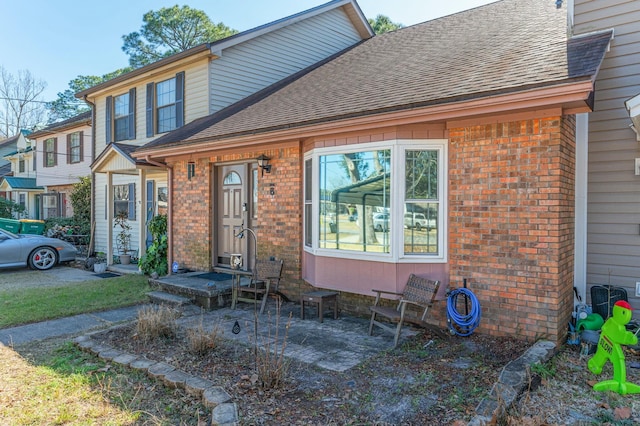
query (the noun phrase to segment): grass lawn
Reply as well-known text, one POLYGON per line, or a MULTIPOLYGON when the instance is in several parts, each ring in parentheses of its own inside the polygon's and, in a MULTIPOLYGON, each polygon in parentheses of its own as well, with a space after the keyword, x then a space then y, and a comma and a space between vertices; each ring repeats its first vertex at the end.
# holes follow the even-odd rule
POLYGON ((148 283, 148 277, 141 275, 125 275, 118 277, 80 282, 65 286, 0 290, 0 328, 3 328, 73 315, 133 305, 147 300, 146 293, 150 291, 148 283))
MULTIPOLYGON (((14 348, 0 345, 0 425, 109 425, 120 426, 137 424, 154 425, 203 425, 208 418, 206 407, 201 405, 200 400, 178 389, 169 389, 160 382, 149 378, 141 372, 105 362, 82 351, 64 338, 27 343, 14 348)), ((4 288, 0 284, 0 328, 132 305, 147 301, 148 277, 140 275, 124 275, 119 277, 78 282, 48 283, 50 286, 15 286, 16 278, 6 275, 4 280, 15 284, 4 288)), ((28 280, 27 275, 40 276, 37 271, 20 271, 20 281, 28 280)))
POLYGON ((81 351, 70 342, 56 344, 43 350, 39 348, 23 348, 22 354, 0 344, 0 376, 2 380, 2 391, 0 395, 0 425, 106 425, 121 426, 138 424, 149 425, 203 425, 207 417, 207 410, 198 400, 177 389, 169 389, 160 382, 151 379, 141 372, 106 363, 81 351))

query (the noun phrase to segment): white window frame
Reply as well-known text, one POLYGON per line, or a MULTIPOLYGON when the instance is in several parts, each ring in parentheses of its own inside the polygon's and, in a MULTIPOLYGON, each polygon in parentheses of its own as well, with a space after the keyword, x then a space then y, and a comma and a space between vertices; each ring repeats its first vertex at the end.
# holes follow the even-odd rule
MULTIPOLYGON (((312 246, 303 245, 304 251, 317 256, 343 258, 394 263, 446 263, 448 259, 448 247, 447 242, 448 228, 447 219, 448 191, 448 139, 428 139, 412 140, 398 139, 380 142, 352 145, 344 145, 335 147, 319 148, 305 154, 303 164, 308 160, 312 160, 311 174, 312 184, 312 246), (327 155, 378 150, 391 149, 391 182, 393 190, 391 192, 391 236, 390 253, 364 252, 319 248, 320 198, 319 183, 319 157, 327 155), (404 233, 393 232, 393 229, 404 229, 404 222, 405 190, 406 186, 405 175, 405 152, 409 150, 437 150, 439 163, 438 172, 438 202, 439 206, 437 222, 438 235, 437 237, 439 252, 433 255, 409 254, 404 254, 404 233)), ((307 225, 305 216, 303 213, 303 236, 307 225)), ((302 207, 304 212, 306 195, 303 194, 302 207)), ((305 170, 303 185, 307 178, 305 170)))
POLYGON ((130 125, 129 118, 130 105, 131 101, 130 93, 127 92, 120 95, 114 96, 113 101, 113 140, 117 142, 127 140, 129 140, 129 135, 130 131, 129 126, 130 125), (118 136, 118 122, 123 122, 126 124, 125 128, 124 135, 118 136))
POLYGON ((173 77, 157 83, 155 90, 155 98, 156 134, 160 134, 169 132, 177 128, 176 123, 177 109, 178 107, 176 99, 177 84, 176 77, 173 77), (170 110, 172 114, 169 119, 161 119, 161 112, 170 110), (170 87, 170 90, 160 91, 161 88, 170 87), (170 125, 166 126, 167 122, 170 125))
POLYGON ((44 141, 44 158, 45 156, 44 165, 45 168, 56 167, 56 154, 57 156, 56 147, 57 143, 56 142, 56 138, 49 138, 44 141))
POLYGON ((83 161, 82 154, 82 146, 81 146, 83 142, 81 137, 81 133, 80 131, 74 132, 69 135, 69 150, 68 154, 69 158, 69 163, 74 164, 79 163, 83 161))

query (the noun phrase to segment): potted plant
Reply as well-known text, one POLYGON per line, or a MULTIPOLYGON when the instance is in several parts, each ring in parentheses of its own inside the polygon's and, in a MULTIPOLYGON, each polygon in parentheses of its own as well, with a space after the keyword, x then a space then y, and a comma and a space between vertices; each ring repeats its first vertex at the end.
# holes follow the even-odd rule
POLYGON ((119 232, 116 236, 116 240, 119 250, 120 263, 124 265, 130 264, 131 260, 130 250, 131 236, 131 226, 128 220, 128 213, 125 211, 120 211, 115 215, 114 228, 118 228, 119 232))
POLYGON ((106 257, 105 253, 101 252, 97 252, 94 259, 93 268, 95 273, 104 273, 106 270, 107 265, 106 261, 106 257))

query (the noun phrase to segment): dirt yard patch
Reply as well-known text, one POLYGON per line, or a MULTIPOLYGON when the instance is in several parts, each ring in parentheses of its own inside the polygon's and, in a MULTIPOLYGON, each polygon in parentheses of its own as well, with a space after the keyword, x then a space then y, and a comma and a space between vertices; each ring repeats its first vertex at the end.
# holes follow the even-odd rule
POLYGON ((127 352, 166 362, 185 372, 208 379, 225 388, 233 397, 239 408, 242 424, 278 425, 285 424, 305 425, 310 424, 449 424, 457 420, 470 420, 478 404, 491 388, 503 366, 526 350, 528 346, 514 339, 497 339, 477 334, 467 338, 452 338, 443 339, 429 333, 416 336, 396 350, 384 351, 361 364, 342 373, 325 370, 306 364, 292 362, 284 385, 275 389, 262 389, 254 379, 255 361, 251 347, 225 341, 207 356, 192 355, 187 349, 184 332, 180 330, 174 338, 157 340, 146 343, 136 338, 133 325, 110 330, 95 336, 100 341, 127 352))

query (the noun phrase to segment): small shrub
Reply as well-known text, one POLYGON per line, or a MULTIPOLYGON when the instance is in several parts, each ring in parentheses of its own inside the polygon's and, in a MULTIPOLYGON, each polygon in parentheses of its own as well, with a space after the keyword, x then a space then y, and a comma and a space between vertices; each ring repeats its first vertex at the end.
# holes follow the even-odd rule
POLYGON ((8 218, 12 219, 24 215, 26 209, 19 204, 16 203, 3 197, 0 197, 0 218, 8 218))
POLYGON ((138 310, 138 319, 136 328, 137 336, 144 341, 148 341, 160 338, 171 338, 175 337, 177 328, 176 320, 179 315, 172 309, 163 305, 158 306, 146 306, 138 310))
POLYGON ((203 325, 203 320, 202 317, 199 324, 196 328, 188 329, 186 334, 188 350, 192 353, 198 355, 203 356, 213 350, 219 345, 223 333, 218 324, 214 326, 213 330, 209 331, 206 330, 203 325))
POLYGON ((259 347, 257 338, 258 322, 258 315, 256 311, 255 316, 255 334, 254 349, 256 374, 260 385, 263 389, 274 389, 283 385, 286 379, 290 362, 285 358, 284 354, 287 344, 288 331, 291 324, 291 313, 289 316, 285 329, 284 335, 280 335, 280 302, 277 303, 276 314, 275 331, 272 331, 271 322, 271 316, 269 313, 268 320, 269 322, 268 333, 263 343, 262 348, 259 347))

